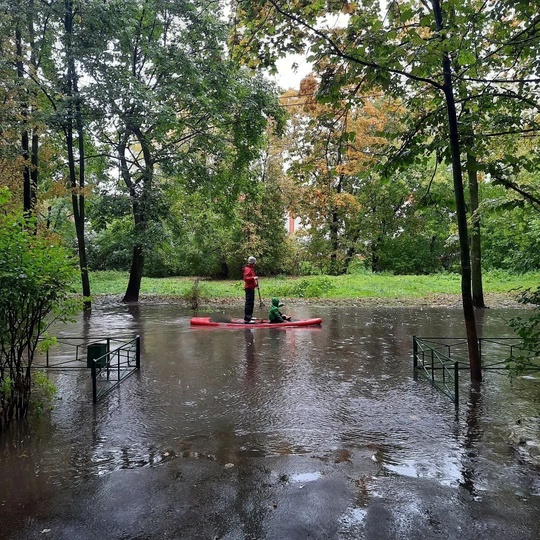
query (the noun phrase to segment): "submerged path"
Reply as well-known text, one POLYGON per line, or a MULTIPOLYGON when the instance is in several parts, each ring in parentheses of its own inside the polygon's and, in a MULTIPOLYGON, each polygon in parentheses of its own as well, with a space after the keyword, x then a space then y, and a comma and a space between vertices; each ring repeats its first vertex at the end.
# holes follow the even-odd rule
MULTIPOLYGON (((274 540, 315 539, 537 540, 540 536, 540 471, 522 450, 524 420, 538 416, 538 381, 489 375, 480 394, 471 392, 464 380, 460 410, 428 384, 412 379, 411 335, 461 335, 463 331, 460 308, 295 305, 292 315, 299 317, 322 316, 321 328, 221 330, 189 327, 190 311, 173 304, 142 303, 130 306, 104 302, 94 307, 91 315, 64 329, 72 335, 141 334, 142 369, 94 407, 91 400, 87 371, 50 374, 61 393, 52 411, 33 424, 31 432, 3 436, 0 446, 0 538, 6 540, 45 539, 232 539, 274 540)), ((504 333, 507 319, 515 309, 484 309, 479 319, 484 336, 504 333)))

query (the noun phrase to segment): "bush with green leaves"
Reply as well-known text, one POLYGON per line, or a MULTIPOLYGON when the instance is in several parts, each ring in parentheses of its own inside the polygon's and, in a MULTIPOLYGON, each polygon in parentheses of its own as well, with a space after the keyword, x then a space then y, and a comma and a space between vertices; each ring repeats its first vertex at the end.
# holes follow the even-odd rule
POLYGON ((118 270, 122 271, 129 270, 130 266, 133 249, 133 227, 130 221, 126 218, 112 220, 108 227, 104 227, 97 231, 90 230, 87 234, 87 253, 89 270, 118 270))
POLYGON ((315 277, 301 279, 293 283, 287 291, 285 296, 291 296, 303 298, 319 298, 325 295, 329 291, 335 287, 330 278, 325 276, 317 276, 315 277))
POLYGON ((489 269, 496 268, 505 270, 525 272, 538 270, 540 266, 540 253, 537 248, 540 237, 540 216, 534 208, 526 206, 502 210, 484 215, 482 223, 482 251, 483 267, 489 269))
POLYGON ((32 404, 32 408, 36 416, 39 416, 47 410, 51 410, 54 396, 57 394, 58 390, 56 386, 51 382, 46 373, 39 371, 33 374, 32 381, 33 395, 32 404))
POLYGON ((528 289, 520 291, 518 295, 518 301, 522 304, 535 306, 534 312, 530 317, 517 316, 510 319, 509 324, 521 340, 520 346, 516 347, 511 357, 508 358, 506 362, 511 374, 521 374, 528 371, 540 371, 540 287, 534 290, 528 289))
POLYGON ((0 429, 5 428, 14 418, 21 418, 27 414, 31 391, 31 367, 39 341, 50 324, 56 320, 68 320, 80 307, 80 300, 73 296, 73 286, 77 273, 77 263, 71 251, 62 245, 59 239, 48 232, 40 230, 33 219, 26 218, 19 212, 9 209, 9 191, 0 189, 0 429))
POLYGON ((443 271, 444 267, 443 260, 453 257, 451 251, 446 249, 441 238, 434 236, 430 237, 420 234, 414 235, 406 233, 393 237, 386 238, 381 242, 379 254, 380 259, 378 271, 390 271, 397 275, 408 275, 412 274, 419 275, 428 274, 443 271))

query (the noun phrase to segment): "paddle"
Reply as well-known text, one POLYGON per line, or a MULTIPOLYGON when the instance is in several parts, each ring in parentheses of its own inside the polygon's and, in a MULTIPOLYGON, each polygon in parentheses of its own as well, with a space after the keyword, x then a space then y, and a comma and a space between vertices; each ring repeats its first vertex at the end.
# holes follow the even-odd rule
MULTIPOLYGON (((209 318, 211 322, 231 323, 238 324, 244 324, 244 319, 241 319, 232 317, 228 317, 225 315, 220 314, 216 314, 209 317, 209 318)), ((269 322, 264 319, 255 319, 251 319, 257 322, 269 322)))
POLYGON ((257 288, 259 297, 260 304, 260 308, 263 308, 264 306, 264 304, 262 300, 259 286, 257 284, 257 288))
MULTIPOLYGON (((239 320, 242 321, 242 319, 236 318, 231 317, 221 313, 214 313, 209 317, 210 321, 214 322, 227 323, 235 322, 239 320)), ((258 320, 258 321, 263 319, 255 319, 258 320)))

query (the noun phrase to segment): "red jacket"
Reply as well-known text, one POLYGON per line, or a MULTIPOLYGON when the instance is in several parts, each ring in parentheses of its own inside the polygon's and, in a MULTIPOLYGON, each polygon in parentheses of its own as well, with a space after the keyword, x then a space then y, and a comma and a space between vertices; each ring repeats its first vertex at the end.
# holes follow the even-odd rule
POLYGON ((254 265, 250 264, 243 267, 243 271, 244 289, 253 289, 257 288, 258 283, 256 274, 253 266, 254 265))

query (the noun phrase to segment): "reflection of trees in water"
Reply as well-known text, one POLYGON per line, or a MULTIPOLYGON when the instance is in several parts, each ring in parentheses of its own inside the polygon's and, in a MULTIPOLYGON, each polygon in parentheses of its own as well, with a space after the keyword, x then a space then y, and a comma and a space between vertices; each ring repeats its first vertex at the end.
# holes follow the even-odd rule
POLYGON ((481 390, 481 386, 473 383, 470 388, 468 406, 466 417, 466 429, 463 444, 464 453, 462 459, 462 465, 460 486, 464 488, 473 496, 477 496, 477 490, 475 486, 475 482, 477 475, 476 467, 477 453, 477 445, 482 436, 483 432, 480 426, 479 419, 482 413, 483 403, 481 390))
POLYGON ((135 325, 138 325, 140 320, 140 305, 137 303, 128 303, 127 306, 128 313, 133 317, 133 322, 134 320, 135 325))
MULTIPOLYGON (((129 444, 110 444, 110 437, 107 433, 109 416, 115 414, 118 406, 119 395, 112 393, 110 398, 96 406, 92 406, 87 399, 77 399, 68 411, 64 408, 64 422, 83 427, 70 445, 65 447, 66 454, 62 462, 67 465, 69 474, 75 474, 75 479, 88 477, 119 469, 134 468, 163 461, 163 452, 145 444, 140 445, 132 439, 129 444)), ((79 326, 84 345, 98 341, 103 342, 105 337, 111 339, 111 350, 119 345, 114 340, 138 336, 141 325, 141 307, 137 304, 128 304, 126 308, 112 314, 106 309, 95 308, 84 312, 79 326), (110 329, 107 321, 117 315, 127 322, 119 329, 110 329), (122 317, 126 309, 130 317, 122 317)), ((90 369, 77 371, 77 380, 73 382, 73 375, 69 373, 65 375, 66 381, 69 376, 69 384, 77 388, 84 388, 90 390, 90 369)))
POLYGON ((287 336, 287 330, 268 328, 267 331, 269 337, 270 349, 270 354, 273 355, 279 352, 281 348, 283 341, 283 336, 287 336))
POLYGON ((255 346, 254 340, 253 329, 245 329, 244 332, 245 345, 246 365, 245 377, 248 382, 253 382, 256 374, 255 346))

